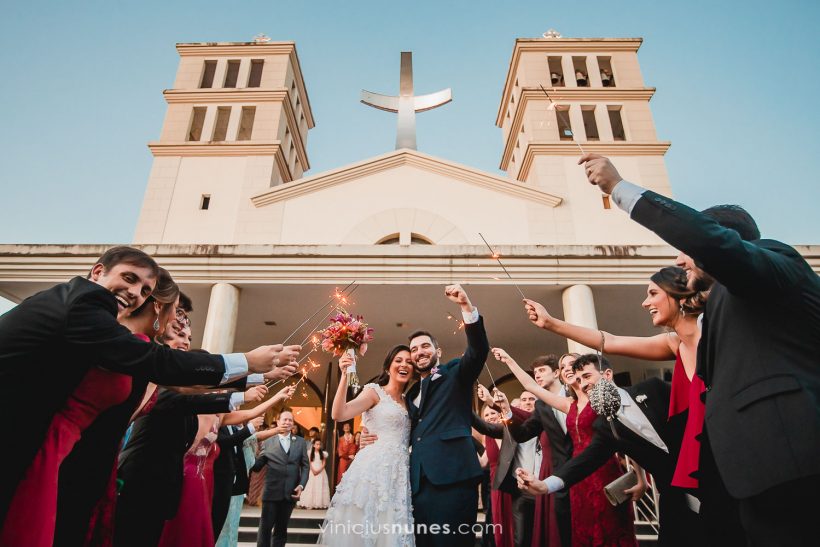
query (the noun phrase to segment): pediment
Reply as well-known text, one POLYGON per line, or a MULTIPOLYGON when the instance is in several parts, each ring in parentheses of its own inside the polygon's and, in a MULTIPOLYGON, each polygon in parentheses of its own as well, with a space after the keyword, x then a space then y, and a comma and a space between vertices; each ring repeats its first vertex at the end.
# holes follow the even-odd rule
POLYGON ((281 202, 291 200, 376 174, 411 166, 419 170, 509 196, 555 208, 562 202, 562 198, 534 188, 526 184, 499 176, 490 174, 453 162, 408 149, 401 149, 389 153, 272 188, 251 198, 254 205, 258 208, 281 202))

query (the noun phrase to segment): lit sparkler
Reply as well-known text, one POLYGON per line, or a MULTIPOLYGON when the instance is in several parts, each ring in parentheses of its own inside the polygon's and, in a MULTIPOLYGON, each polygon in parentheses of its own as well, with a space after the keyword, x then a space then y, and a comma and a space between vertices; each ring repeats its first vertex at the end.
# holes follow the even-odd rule
POLYGON ((515 282, 510 274, 504 265, 501 261, 499 253, 493 249, 481 233, 479 235, 486 245, 490 251, 492 258, 496 260, 504 272, 515 287, 519 293, 522 299, 526 298, 524 294, 520 288, 515 282))

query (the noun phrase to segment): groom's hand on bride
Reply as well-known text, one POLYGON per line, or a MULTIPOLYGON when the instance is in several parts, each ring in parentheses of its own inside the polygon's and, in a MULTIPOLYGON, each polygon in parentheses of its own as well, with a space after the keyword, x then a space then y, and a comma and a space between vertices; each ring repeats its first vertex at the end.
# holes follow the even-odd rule
POLYGON ((360 441, 360 449, 365 447, 374 443, 378 440, 378 436, 374 434, 370 434, 366 428, 362 428, 361 432, 360 441))

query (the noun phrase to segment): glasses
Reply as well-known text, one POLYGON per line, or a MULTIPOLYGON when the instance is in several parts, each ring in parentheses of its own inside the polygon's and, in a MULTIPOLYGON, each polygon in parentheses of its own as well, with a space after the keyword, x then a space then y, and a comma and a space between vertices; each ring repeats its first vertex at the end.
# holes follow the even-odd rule
POLYGON ((190 327, 191 323, 190 319, 187 314, 184 310, 180 308, 176 308, 175 315, 175 319, 184 327, 190 327))

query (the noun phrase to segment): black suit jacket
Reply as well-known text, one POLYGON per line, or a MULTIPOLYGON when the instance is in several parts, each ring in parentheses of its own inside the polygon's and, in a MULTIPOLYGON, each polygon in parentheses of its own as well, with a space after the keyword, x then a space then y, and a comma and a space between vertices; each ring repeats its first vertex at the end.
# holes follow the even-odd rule
POLYGON ((249 485, 248 474, 243 451, 243 442, 253 434, 247 426, 231 432, 227 426, 223 426, 219 429, 217 441, 220 447, 220 453, 214 463, 214 473, 215 481, 226 480, 232 496, 247 493, 249 485))
POLYGON ((310 465, 308 459, 306 441, 301 437, 291 435, 291 443, 287 454, 282 448, 278 435, 267 440, 264 444, 263 450, 257 459, 251 471, 258 471, 267 465, 267 471, 265 475, 265 485, 263 490, 262 501, 284 501, 297 502, 292 497, 294 489, 300 484, 304 489, 308 481, 310 465))
POLYGON ((538 399, 535 404, 535 409, 528 419, 521 421, 517 409, 513 409, 513 421, 508 425, 512 438, 518 442, 525 442, 540 435, 542 431, 546 432, 550 444, 552 464, 552 469, 557 469, 572 457, 573 446, 571 438, 561 427, 551 407, 538 399))
POLYGON ((631 215, 633 219, 652 230, 669 243, 692 257, 701 268, 716 279, 706 305, 698 354, 698 372, 706 384, 706 428, 719 472, 730 494, 737 498, 751 497, 777 485, 820 473, 820 305, 820 280, 796 250, 786 244, 771 240, 743 241, 734 230, 724 228, 704 215, 666 197, 647 191, 636 203, 631 215))
POLYGON ((116 321, 117 305, 113 295, 101 286, 83 278, 78 277, 27 298, 0 318, 0 414, 13 417, 23 405, 28 408, 25 420, 9 420, 4 435, 15 440, 15 448, 5 455, 4 471, 0 476, 0 519, 4 517, 8 504, 19 481, 41 445, 52 419, 90 367, 97 366, 127 374, 146 374, 159 383, 170 385, 202 384, 206 385, 219 384, 226 368, 221 356, 175 351, 157 344, 140 341, 116 321), (38 402, 33 406, 28 399, 28 392, 20 388, 33 382, 37 382, 38 402))
POLYGON ((162 388, 155 405, 148 414, 136 420, 131 436, 119 457, 118 477, 123 480, 120 496, 132 496, 144 500, 145 507, 150 506, 167 519, 173 518, 178 509, 182 486, 185 454, 190 447, 198 428, 197 414, 225 413, 230 411, 230 394, 185 395, 162 388))
POLYGON ((411 437, 410 474, 412 491, 418 492, 422 474, 434 485, 443 485, 480 478, 482 471, 475 454, 471 435, 473 386, 481 371, 489 351, 489 346, 482 317, 476 323, 464 325, 468 345, 462 357, 439 367, 438 378, 417 382, 408 392, 406 399, 411 421, 411 437), (421 394, 420 409, 413 402, 422 385, 426 386, 421 394))
POLYGON ((498 424, 491 424, 480 418, 477 414, 473 413, 473 422, 472 427, 477 431, 489 437, 502 439, 502 443, 500 447, 498 462, 494 479, 491 487, 495 490, 500 490, 515 495, 519 494, 512 466, 515 457, 518 444, 512 437, 508 428, 498 424))

